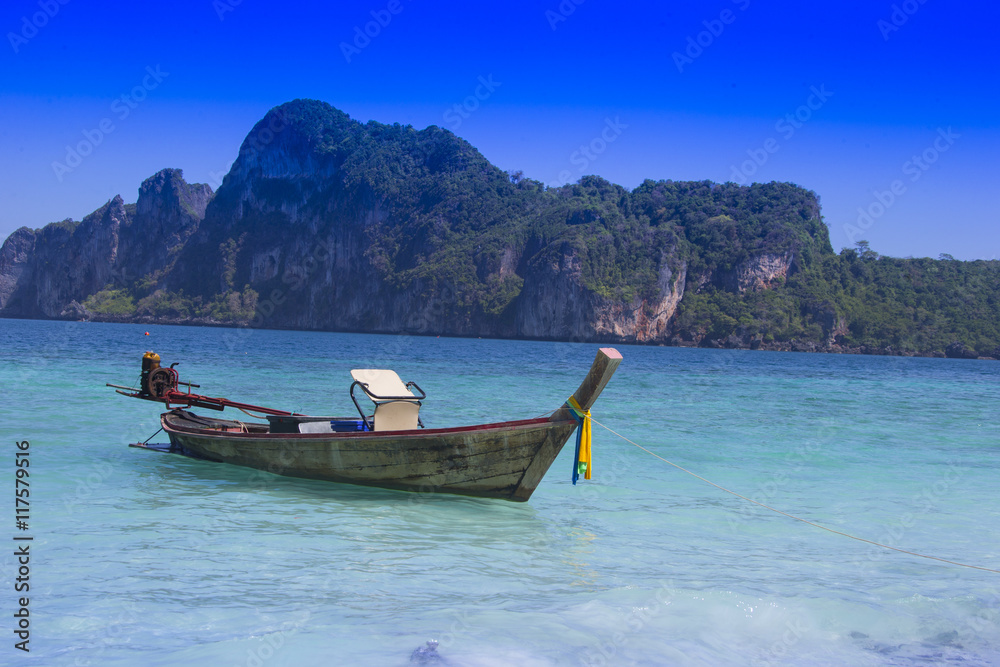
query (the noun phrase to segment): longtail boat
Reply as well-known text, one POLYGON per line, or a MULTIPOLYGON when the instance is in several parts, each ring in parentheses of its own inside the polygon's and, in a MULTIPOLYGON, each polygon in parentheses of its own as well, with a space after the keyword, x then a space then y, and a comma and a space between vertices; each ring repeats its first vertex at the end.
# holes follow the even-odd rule
MULTIPOLYGON (((169 411, 161 415, 161 425, 170 442, 170 451, 288 476, 428 493, 448 493, 526 502, 576 428, 589 432, 589 411, 623 359, 617 349, 601 348, 581 385, 565 403, 546 417, 452 428, 422 428, 418 411, 426 395, 414 381, 404 384, 393 371, 370 369, 352 370, 351 395, 361 418, 309 416, 191 393, 198 385, 180 381, 175 367, 161 367, 159 356, 151 352, 144 354, 138 388, 109 384, 122 395, 165 403, 169 411), (265 414, 268 424, 210 418, 185 409, 194 407, 222 410, 228 407, 265 414), (374 404, 374 413, 368 416, 355 395, 356 389, 374 404)), ((589 457, 589 441, 577 438, 577 457, 585 468, 589 457)))

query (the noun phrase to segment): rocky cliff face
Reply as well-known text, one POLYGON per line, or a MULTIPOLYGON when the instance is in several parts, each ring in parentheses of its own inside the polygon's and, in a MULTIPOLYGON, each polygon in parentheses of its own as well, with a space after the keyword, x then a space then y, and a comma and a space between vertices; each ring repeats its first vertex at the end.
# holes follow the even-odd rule
POLYGON ((729 289, 741 293, 749 291, 759 291, 771 288, 787 277, 793 266, 793 254, 789 252, 780 255, 767 253, 744 260, 738 263, 733 271, 726 273, 723 277, 723 281, 729 289))
MULTIPOLYGON (((128 217, 121 197, 116 197, 79 222, 66 221, 48 226, 31 234, 21 232, 17 243, 25 260, 19 264, 21 271, 5 272, 4 280, 19 297, 4 305, 4 313, 24 317, 59 318, 74 301, 80 302, 110 282, 116 261, 120 227, 128 217), (32 235, 34 243, 29 246, 28 241, 32 235)), ((7 246, 14 237, 10 237, 0 254, 7 255, 7 246)))
POLYGON ((28 227, 21 227, 7 238, 0 250, 0 313, 10 307, 12 312, 21 312, 25 299, 30 300, 28 295, 36 233, 28 227))
MULTIPOLYGON (((394 127, 361 126, 337 111, 294 103, 270 112, 248 135, 233 166, 207 211, 205 221, 184 249, 166 281, 173 288, 210 298, 212 292, 251 289, 260 297, 252 325, 258 326, 410 333, 651 342, 666 340, 671 322, 684 291, 686 268, 674 245, 653 260, 654 286, 627 300, 601 293, 587 285, 585 248, 561 227, 528 243, 523 237, 497 239, 486 213, 468 212, 466 208, 488 209, 489 205, 529 209, 522 199, 541 196, 526 194, 466 143, 434 127, 420 132, 394 127), (461 233, 469 250, 456 247, 461 233)), ((588 210, 563 216, 595 221, 601 217, 588 210)))
POLYGON ((34 231, 23 227, 9 237, 0 250, 0 314, 10 317, 49 318, 88 316, 81 305, 87 298, 104 289, 127 287, 139 279, 160 274, 169 266, 170 258, 197 227, 212 192, 208 185, 189 185, 183 181, 180 170, 164 170, 143 182, 136 205, 126 205, 119 195, 78 222, 67 220, 34 231))
POLYGON ((125 277, 139 278, 160 273, 169 268, 173 257, 197 229, 206 212, 206 208, 213 195, 212 189, 207 184, 189 184, 184 181, 181 170, 165 169, 144 181, 140 187, 134 214, 120 230, 120 242, 118 266, 125 277))
POLYGON ((518 300, 512 335, 520 337, 580 341, 596 340, 646 343, 667 341, 671 323, 684 292, 687 266, 682 262, 672 270, 670 256, 665 253, 660 260, 655 292, 647 297, 637 297, 628 301, 610 298, 594 292, 584 285, 581 258, 571 247, 566 244, 556 256, 536 267, 526 276, 524 290, 518 300))
POLYGON ((324 103, 298 100, 272 110, 252 129, 217 194, 206 185, 185 183, 179 170, 163 170, 142 183, 135 206, 116 197, 80 222, 55 223, 40 230, 19 229, 0 248, 0 317, 61 317, 224 324, 307 329, 749 347, 794 344, 774 340, 772 331, 805 331, 814 345, 830 348, 849 332, 843 311, 823 295, 768 298, 810 265, 812 255, 833 255, 814 194, 788 184, 755 184, 749 187, 703 182, 647 181, 631 192, 594 176, 557 189, 502 173, 466 142, 444 130, 358 123, 324 103))

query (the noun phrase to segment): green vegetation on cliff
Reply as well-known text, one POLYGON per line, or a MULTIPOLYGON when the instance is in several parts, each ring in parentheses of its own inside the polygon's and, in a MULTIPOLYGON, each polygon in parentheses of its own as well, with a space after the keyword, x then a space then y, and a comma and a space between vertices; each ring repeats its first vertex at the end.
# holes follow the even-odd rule
MULTIPOLYGON (((881 258, 864 244, 835 254, 814 193, 787 182, 750 185, 647 180, 631 191, 593 175, 557 188, 498 169, 468 143, 445 129, 357 122, 325 103, 298 99, 273 110, 250 132, 232 169, 198 222, 184 222, 161 266, 150 266, 150 253, 139 271, 116 266, 117 281, 96 293, 77 296, 92 315, 107 318, 381 330, 414 314, 423 319, 432 303, 438 332, 522 336, 518 318, 533 316, 552 328, 531 335, 568 338, 566 319, 592 317, 600 307, 637 327, 619 334, 601 333, 593 322, 591 338, 696 345, 1000 357, 1000 262, 881 258), (642 328, 636 324, 663 318, 662 326, 642 328)), ((165 229, 200 216, 178 171, 156 181, 174 184, 184 210, 159 226, 165 229)), ((69 255, 78 223, 63 221, 46 237, 69 255)), ((129 207, 122 229, 128 229, 137 209, 129 207)), ((84 220, 94 225, 100 211, 84 220)), ((158 229, 150 217, 145 229, 158 229)))
POLYGON ((90 296, 83 304, 86 309, 95 314, 110 317, 128 317, 134 315, 136 311, 136 304, 130 289, 114 289, 109 285, 104 289, 90 296))

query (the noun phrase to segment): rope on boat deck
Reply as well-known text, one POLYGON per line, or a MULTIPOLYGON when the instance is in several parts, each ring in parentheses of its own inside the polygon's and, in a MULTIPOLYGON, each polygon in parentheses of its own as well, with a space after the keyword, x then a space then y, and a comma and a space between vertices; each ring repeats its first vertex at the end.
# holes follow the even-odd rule
POLYGON ((1000 570, 974 565, 967 564, 903 549, 863 538, 830 528, 785 512, 730 490, 676 464, 642 446, 591 417, 591 421, 613 434, 660 460, 720 490, 776 513, 823 530, 832 533, 875 546, 903 553, 914 556, 937 561, 957 566, 1000 574, 1000 570))
POLYGON ((238 408, 240 411, 254 418, 259 419, 267 419, 267 415, 258 415, 251 412, 243 408, 239 407, 238 408))

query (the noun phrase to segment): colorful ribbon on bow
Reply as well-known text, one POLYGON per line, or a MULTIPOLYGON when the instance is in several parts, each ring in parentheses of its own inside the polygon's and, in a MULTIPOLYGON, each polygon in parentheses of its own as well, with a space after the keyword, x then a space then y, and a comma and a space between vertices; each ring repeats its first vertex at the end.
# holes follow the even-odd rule
POLYGON ((585 479, 591 479, 591 416, 589 410, 584 411, 574 397, 570 396, 568 404, 572 410, 579 424, 576 446, 576 451, 572 476, 572 482, 574 486, 582 473, 585 479))

